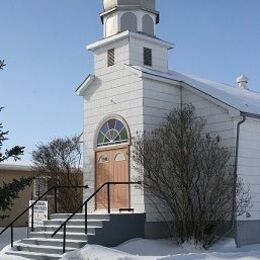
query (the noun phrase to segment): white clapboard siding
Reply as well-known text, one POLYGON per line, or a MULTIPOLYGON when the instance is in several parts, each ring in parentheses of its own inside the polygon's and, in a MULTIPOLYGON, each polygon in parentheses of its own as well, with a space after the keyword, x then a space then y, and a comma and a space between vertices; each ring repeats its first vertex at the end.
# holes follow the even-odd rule
POLYGON ((168 69, 168 52, 167 48, 161 45, 141 40, 135 38, 131 38, 129 42, 130 63, 130 64, 135 65, 143 66, 143 49, 144 47, 152 49, 152 68, 159 71, 165 71, 165 73, 168 69))
MULTIPOLYGON (((225 108, 218 105, 201 94, 200 95, 185 89, 182 89, 182 93, 183 103, 190 103, 194 105, 197 115, 202 117, 207 121, 205 131, 220 136, 222 144, 230 148, 233 155, 231 160, 231 164, 234 164, 235 147, 236 139, 235 123, 228 108, 225 108)), ((144 128, 147 130, 153 129, 161 125, 165 120, 166 116, 173 108, 180 105, 180 87, 166 84, 150 80, 144 80, 144 128)), ((153 203, 150 202, 149 199, 145 198, 145 208, 148 221, 156 221, 160 220, 160 215, 158 215, 157 210, 153 203)), ((157 207, 160 207, 157 202, 157 207)))
POLYGON ((180 102, 180 87, 168 84, 158 81, 148 79, 144 79, 143 82, 144 102, 143 106, 144 118, 144 129, 149 130, 159 126, 165 121, 167 115, 174 107, 179 106, 180 102))
POLYGON ((246 122, 241 125, 240 138, 240 144, 238 162, 238 175, 243 178, 244 182, 250 186, 250 190, 252 198, 253 206, 249 212, 251 216, 250 218, 245 218, 244 216, 239 219, 244 220, 253 220, 260 219, 260 120, 255 119, 251 119, 247 117, 246 122))
POLYGON ((235 126, 236 124, 230 112, 229 108, 225 108, 216 104, 216 103, 211 100, 206 98, 203 94, 197 94, 188 90, 183 89, 183 102, 188 104, 192 104, 196 110, 196 114, 206 120, 205 132, 207 132, 218 135, 221 139, 222 144, 226 146, 231 148, 234 156, 235 152, 236 136, 235 126))
MULTIPOLYGON (((88 90, 84 98, 84 168, 86 172, 85 177, 85 181, 90 187, 85 195, 87 197, 94 192, 95 180, 95 164, 94 151, 97 131, 101 121, 106 117, 110 115, 117 115, 122 117, 130 127, 131 136, 134 137, 137 131, 143 131, 143 99, 142 80, 136 75, 125 68, 125 64, 129 64, 129 47, 128 42, 124 40, 113 45, 109 45, 102 49, 95 51, 95 80, 88 90), (114 47, 115 51, 115 65, 107 68, 107 50, 114 47)), ((131 187, 131 205, 135 210, 135 212, 144 212, 144 204, 142 191, 131 187)), ((131 164, 131 177, 134 181, 136 174, 131 164)), ((94 209, 93 201, 89 206, 90 211, 94 209)))
MULTIPOLYGON (((158 127, 165 122, 166 117, 173 108, 180 105, 180 87, 168 84, 158 81, 147 79, 143 79, 144 97, 143 109, 144 113, 144 130, 148 131, 158 127)), ((157 213, 159 209, 162 213, 163 209, 159 202, 156 202, 157 208, 154 203, 153 204, 147 194, 145 197, 145 210, 148 222, 155 222, 161 220, 161 216, 157 213)))

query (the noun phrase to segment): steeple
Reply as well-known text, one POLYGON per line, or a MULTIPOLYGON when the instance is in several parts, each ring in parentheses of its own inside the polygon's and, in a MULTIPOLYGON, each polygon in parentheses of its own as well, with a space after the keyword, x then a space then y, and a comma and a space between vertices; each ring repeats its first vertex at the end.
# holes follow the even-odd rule
POLYGON ((100 15, 103 26, 104 36, 105 38, 127 30, 134 32, 140 32, 150 36, 155 36, 155 32, 156 26, 159 22, 159 13, 156 8, 155 0, 103 0, 103 10, 100 15))
POLYGON ((159 13, 156 9, 156 0, 103 0, 103 10, 100 15, 104 30, 104 38, 87 46, 87 49, 94 52, 94 67, 95 75, 98 76, 105 74, 109 74, 114 71, 119 71, 127 65, 132 66, 140 66, 159 71, 168 72, 168 50, 174 48, 174 44, 168 42, 160 39, 156 35, 156 26, 159 22, 159 13))

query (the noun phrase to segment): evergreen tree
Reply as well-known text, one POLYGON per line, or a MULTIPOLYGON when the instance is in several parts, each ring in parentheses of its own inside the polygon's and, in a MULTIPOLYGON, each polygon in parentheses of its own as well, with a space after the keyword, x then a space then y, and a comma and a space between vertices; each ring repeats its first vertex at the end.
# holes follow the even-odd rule
POLYGON ((0 60, 0 69, 3 70, 3 69, 6 65, 4 60, 0 60))
POLYGON ((11 206, 13 205, 13 201, 18 198, 19 198, 19 193, 31 184, 32 178, 25 178, 23 177, 19 180, 14 179, 11 183, 3 183, 3 185, 4 186, 0 187, 0 212, 2 212, 0 215, 0 219, 3 219, 9 217, 7 216, 9 215, 4 213, 8 210, 11 210, 11 206))
MULTIPOLYGON (((31 184, 32 178, 20 178, 20 180, 18 180, 14 179, 11 183, 4 183, 4 181, 1 187, 0 185, 0 219, 4 219, 4 218, 8 217, 8 215, 4 213, 10 209, 13 204, 14 200, 18 198, 19 196, 20 191, 24 190, 25 188, 31 184)), ((15 146, 10 149, 3 149, 4 142, 7 140, 8 131, 3 131, 3 126, 1 122, 0 124, 0 164, 8 160, 8 159, 12 159, 15 161, 20 160, 20 156, 23 155, 25 147, 17 146, 15 146)), ((0 70, 1 68, 2 70, 5 65, 4 61, 0 60, 0 70)), ((0 107, 0 112, 2 111, 3 107, 0 107)))
MULTIPOLYGON (((0 124, 0 163, 1 163, 9 159, 14 159, 15 161, 19 160, 21 155, 23 155, 25 147, 18 146, 14 146, 14 147, 10 149, 5 149, 3 152, 3 149, 2 149, 4 141, 8 140, 7 135, 8 135, 8 131, 3 131, 3 126, 1 122, 0 124)), ((3 107, 0 107, 0 112, 2 111, 3 107)))

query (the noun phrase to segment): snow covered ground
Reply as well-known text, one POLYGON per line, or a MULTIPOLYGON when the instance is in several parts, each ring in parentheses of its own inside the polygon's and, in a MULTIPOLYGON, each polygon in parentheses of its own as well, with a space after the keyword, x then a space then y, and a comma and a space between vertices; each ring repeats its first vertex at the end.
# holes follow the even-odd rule
MULTIPOLYGON (((174 241, 164 240, 156 240, 134 239, 114 248, 110 248, 94 245, 86 245, 83 249, 72 252, 64 256, 62 260, 205 260, 209 259, 212 260, 260 260, 260 245, 253 245, 240 248, 236 248, 234 240, 230 239, 221 241, 208 251, 195 247, 191 244, 186 244, 181 247, 174 244, 174 241)), ((0 250, 10 243, 10 232, 6 232, 5 235, 0 237, 0 250)), ((26 228, 19 228, 14 231, 15 237, 15 241, 26 237, 26 228)), ((2 255, 0 251, 0 260, 26 260, 25 258, 2 255)))
MULTIPOLYGON (((5 256, 1 255, 1 251, 2 249, 10 244, 10 230, 7 230, 5 233, 0 236, 0 260, 25 260, 25 258, 20 257, 16 257, 4 255, 5 256)), ((14 240, 16 241, 27 237, 27 228, 15 228, 14 231, 14 240)), ((0 228, 0 232, 4 229, 0 228)))
POLYGON ((181 247, 175 245, 172 241, 166 240, 154 240, 134 239, 112 249, 94 245, 88 245, 83 249, 68 254, 63 257, 63 260, 136 260, 199 260, 203 259, 218 260, 253 260, 260 259, 260 245, 247 246, 239 249, 237 249, 233 240, 227 240, 220 242, 208 251, 206 251, 200 248, 197 248, 190 244, 186 244, 181 247))
MULTIPOLYGON (((7 230, 0 236, 0 251, 5 247, 10 244, 10 230, 11 229, 7 230)), ((14 240, 16 241, 27 237, 27 228, 15 228, 14 231, 14 240)), ((0 228, 0 232, 4 229, 0 228)))
POLYGON ((28 258, 19 257, 13 256, 6 256, 8 255, 2 256, 0 254, 0 260, 28 260, 28 258))

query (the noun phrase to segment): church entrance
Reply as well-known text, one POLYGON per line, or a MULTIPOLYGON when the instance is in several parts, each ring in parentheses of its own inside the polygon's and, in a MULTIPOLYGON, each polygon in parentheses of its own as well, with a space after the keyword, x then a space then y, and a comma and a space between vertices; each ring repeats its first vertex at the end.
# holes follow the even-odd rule
MULTIPOLYGON (((107 182, 128 182, 130 178, 129 175, 129 141, 127 128, 125 126, 120 120, 114 119, 110 119, 103 124, 99 131, 97 139, 97 149, 95 153, 95 176, 96 190, 107 182)), ((110 199, 111 209, 130 208, 130 192, 129 185, 117 185, 115 184, 110 186, 110 199)), ((107 189, 105 186, 96 196, 96 209, 107 209, 108 204, 107 189)))

